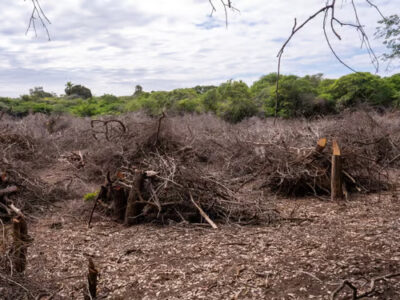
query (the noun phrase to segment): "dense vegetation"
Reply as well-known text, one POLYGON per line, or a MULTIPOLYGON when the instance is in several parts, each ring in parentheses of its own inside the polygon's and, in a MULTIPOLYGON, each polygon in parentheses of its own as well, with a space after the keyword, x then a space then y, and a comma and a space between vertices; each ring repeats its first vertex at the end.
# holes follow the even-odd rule
MULTIPOLYGON (((141 86, 136 86, 132 96, 117 97, 113 95, 106 94, 99 97, 93 97, 89 89, 80 85, 66 84, 66 95, 59 96, 46 92, 40 87, 32 88, 29 95, 23 95, 18 98, 0 98, 0 110, 16 116, 24 116, 31 112, 52 113, 68 113, 78 116, 91 116, 111 114, 119 114, 124 112, 142 110, 151 115, 158 115, 164 110, 176 113, 194 113, 211 112, 230 122, 238 122, 244 119, 255 115, 262 116, 274 116, 276 95, 276 74, 272 73, 262 77, 251 86, 241 81, 228 81, 218 86, 197 86, 193 88, 178 89, 170 91, 160 91, 144 92, 141 86)), ((323 78, 322 74, 301 77, 293 75, 286 75, 281 77, 278 107, 278 115, 285 118, 298 117, 311 117, 317 115, 333 114, 349 108, 364 104, 380 108, 400 108, 400 73, 384 78, 368 73, 355 73, 347 75, 335 80, 323 78)))

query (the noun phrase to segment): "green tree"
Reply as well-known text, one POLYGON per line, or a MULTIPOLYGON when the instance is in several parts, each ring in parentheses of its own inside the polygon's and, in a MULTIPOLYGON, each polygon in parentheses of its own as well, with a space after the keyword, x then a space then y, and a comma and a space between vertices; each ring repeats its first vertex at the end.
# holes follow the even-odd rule
POLYGON ((384 43, 389 51, 389 52, 384 54, 385 59, 389 59, 400 58, 400 15, 392 15, 378 22, 383 26, 377 28, 376 36, 381 37, 379 38, 384 38, 384 43))
POLYGON ((395 74, 389 77, 384 78, 385 82, 392 88, 394 92, 393 101, 393 106, 400 108, 400 73, 396 74, 395 74))
POLYGON ((400 72, 389 77, 384 78, 384 81, 393 89, 398 92, 400 92, 400 72))
POLYGON ((196 92, 193 88, 185 88, 183 89, 177 89, 173 90, 168 93, 168 102, 172 105, 176 102, 185 99, 192 99, 197 97, 198 96, 196 92))
POLYGON ((203 107, 206 112, 211 112, 216 113, 218 108, 218 104, 221 100, 221 96, 218 91, 217 88, 215 88, 208 90, 201 98, 203 107))
POLYGON ((75 85, 70 82, 67 82, 65 90, 66 95, 70 96, 75 95, 80 97, 84 99, 87 99, 92 97, 92 95, 91 91, 87 87, 80 85, 75 85))
POLYGON ((390 105, 394 96, 394 91, 387 82, 378 76, 367 73, 354 73, 342 77, 336 80, 334 84, 330 87, 329 92, 337 102, 338 108, 352 107, 362 103, 369 104, 375 106, 379 105, 386 106, 390 105))
POLYGON ((177 112, 178 111, 180 113, 201 113, 202 111, 201 101, 200 98, 196 97, 198 98, 189 98, 180 100, 174 105, 177 112))
POLYGON ((317 89, 324 80, 323 75, 323 73, 316 73, 318 74, 311 75, 307 75, 303 77, 303 79, 309 81, 312 87, 317 89))
POLYGON ((143 91, 143 89, 141 85, 136 85, 135 87, 135 91, 133 95, 135 97, 140 97, 138 96, 142 95, 143 91))
POLYGON ((246 118, 248 118, 255 115, 258 111, 257 105, 253 100, 251 96, 250 90, 245 82, 239 81, 231 81, 231 80, 227 82, 220 85, 217 89, 220 99, 217 108, 217 114, 227 121, 235 123, 239 122, 246 118))
POLYGON ((216 88, 217 87, 212 85, 202 86, 198 85, 194 87, 194 89, 198 95, 199 94, 202 95, 211 90, 216 88))
POLYGON ((168 92, 162 91, 152 91, 148 97, 143 97, 139 98, 139 107, 141 108, 147 113, 151 115, 157 115, 161 114, 164 109, 168 109, 172 106, 168 98, 168 92))
POLYGON ((67 82, 65 86, 66 86, 65 89, 66 94, 67 93, 69 92, 66 92, 71 90, 73 86, 72 82, 68 81, 70 82, 67 82))
POLYGON ((54 97, 55 95, 51 93, 43 91, 43 87, 34 87, 34 88, 29 90, 30 94, 31 97, 38 98, 54 97))
MULTIPOLYGON (((306 78, 302 78, 294 75, 284 75, 280 77, 278 111, 277 109, 278 116, 285 117, 290 117, 309 116, 313 114, 314 100, 316 100, 317 93, 317 89, 310 79, 310 77, 306 78)), ((276 89, 275 85, 270 87, 270 91, 265 104, 265 109, 267 116, 273 116, 275 113, 276 89)))
POLYGON ((271 87, 276 85, 277 77, 277 73, 270 73, 270 74, 263 76, 257 81, 255 81, 251 87, 251 91, 255 96, 263 90, 266 89, 270 89, 271 87))

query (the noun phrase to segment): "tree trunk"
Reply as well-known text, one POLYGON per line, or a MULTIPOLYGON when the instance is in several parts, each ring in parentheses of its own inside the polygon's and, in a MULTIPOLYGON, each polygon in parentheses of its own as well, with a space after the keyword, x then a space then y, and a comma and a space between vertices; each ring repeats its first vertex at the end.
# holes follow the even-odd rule
POLYGON ((127 203, 126 196, 124 189, 120 187, 116 186, 111 188, 114 190, 112 190, 111 195, 113 203, 113 214, 115 219, 118 220, 124 220, 125 215, 125 211, 127 203))
POLYGON ((143 199, 141 193, 142 190, 145 177, 145 173, 141 172, 138 172, 135 179, 132 187, 129 193, 129 195, 127 201, 125 216, 124 224, 128 226, 132 225, 137 223, 137 218, 136 218, 141 212, 141 206, 139 206, 137 202, 141 201, 143 203, 143 199))
POLYGON ((333 142, 332 169, 331 170, 331 199, 334 200, 341 199, 343 198, 342 181, 342 169, 341 152, 339 146, 335 140, 333 142))
POLYGON ((30 240, 28 234, 28 229, 27 224, 23 216, 21 215, 13 219, 13 230, 14 240, 12 248, 12 258, 13 266, 16 271, 20 273, 24 271, 26 267, 26 260, 28 243, 30 240))
POLYGON ((97 295, 97 280, 99 272, 98 271, 95 267, 93 260, 89 257, 88 272, 87 278, 88 282, 88 290, 89 294, 88 295, 86 291, 84 291, 84 296, 85 300, 91 300, 96 299, 97 295))

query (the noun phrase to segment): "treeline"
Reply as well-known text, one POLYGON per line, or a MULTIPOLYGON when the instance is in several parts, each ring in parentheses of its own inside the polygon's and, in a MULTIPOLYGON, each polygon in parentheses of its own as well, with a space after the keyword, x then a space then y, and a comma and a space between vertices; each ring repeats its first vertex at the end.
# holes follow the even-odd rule
MULTIPOLYGON (((146 92, 138 85, 132 96, 126 96, 118 97, 108 94, 98 97, 92 96, 90 90, 84 86, 67 83, 65 91, 66 95, 59 96, 46 92, 42 88, 38 87, 31 89, 29 95, 24 95, 18 98, 0 98, 0 110, 15 116, 22 116, 32 113, 68 113, 78 116, 90 116, 114 114, 142 110, 151 115, 158 115, 164 110, 176 113, 196 113, 211 112, 230 122, 238 122, 246 118, 256 115, 262 117, 274 116, 275 111, 276 95, 276 73, 272 73, 262 77, 250 86, 241 81, 228 81, 218 86, 197 86, 193 88, 178 89, 171 91, 158 91, 146 92)), ((368 73, 356 73, 347 75, 335 80, 323 78, 322 74, 304 76, 286 75, 280 76, 279 99, 277 108, 278 116, 287 118, 298 117, 309 117, 337 113, 345 109, 364 104, 379 108, 400 108, 400 73, 389 77, 382 77, 368 73)))

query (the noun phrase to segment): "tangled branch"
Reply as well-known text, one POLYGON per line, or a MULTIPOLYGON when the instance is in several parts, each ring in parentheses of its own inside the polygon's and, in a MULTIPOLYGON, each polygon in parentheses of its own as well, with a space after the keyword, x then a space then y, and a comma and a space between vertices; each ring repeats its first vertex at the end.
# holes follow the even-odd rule
POLYGON ((104 135, 105 138, 108 142, 112 139, 121 137, 127 131, 126 127, 122 121, 114 119, 103 121, 105 120, 98 120, 96 119, 91 121, 92 135, 94 139, 98 140, 98 135, 104 135), (100 127, 95 124, 99 124, 101 126, 99 130, 98 127, 100 127))

